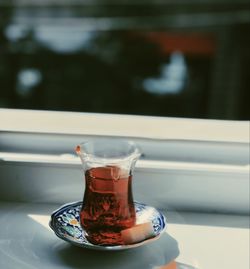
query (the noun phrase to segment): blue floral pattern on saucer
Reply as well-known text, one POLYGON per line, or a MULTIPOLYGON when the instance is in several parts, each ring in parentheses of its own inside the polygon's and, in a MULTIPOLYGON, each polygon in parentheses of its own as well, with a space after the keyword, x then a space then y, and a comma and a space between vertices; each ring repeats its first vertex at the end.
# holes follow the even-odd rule
POLYGON ((80 211, 82 206, 82 202, 80 201, 64 205, 58 209, 51 215, 51 219, 49 224, 51 228, 55 233, 58 237, 75 245, 82 247, 94 249, 105 250, 119 250, 137 247, 146 243, 150 242, 159 238, 161 234, 165 231, 166 227, 166 220, 164 215, 159 211, 153 207, 147 205, 139 202, 135 202, 136 218, 136 224, 146 223, 151 221, 153 225, 155 236, 140 242, 128 245, 109 246, 105 246, 95 245, 91 243, 87 240, 85 236, 84 231, 80 224, 80 211))

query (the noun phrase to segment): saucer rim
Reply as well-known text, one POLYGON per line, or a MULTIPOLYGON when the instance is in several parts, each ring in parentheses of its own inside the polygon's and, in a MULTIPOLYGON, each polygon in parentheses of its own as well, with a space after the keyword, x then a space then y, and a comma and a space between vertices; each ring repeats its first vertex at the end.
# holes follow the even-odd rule
POLYGON ((109 250, 116 251, 120 250, 124 250, 138 247, 149 243, 155 241, 160 238, 167 228, 167 223, 165 215, 159 210, 154 207, 141 202, 135 201, 133 202, 138 204, 148 206, 153 208, 159 213, 163 220, 164 226, 162 230, 158 234, 153 237, 148 238, 142 241, 131 244, 122 245, 108 246, 96 245, 88 241, 88 244, 80 243, 74 241, 58 233, 53 225, 53 223, 55 219, 55 215, 65 207, 66 208, 70 206, 75 206, 78 204, 82 204, 82 201, 74 201, 76 202, 71 202, 64 204, 57 209, 53 211, 50 217, 49 226, 52 229, 56 236, 65 241, 73 245, 83 248, 98 250, 106 251, 109 250))

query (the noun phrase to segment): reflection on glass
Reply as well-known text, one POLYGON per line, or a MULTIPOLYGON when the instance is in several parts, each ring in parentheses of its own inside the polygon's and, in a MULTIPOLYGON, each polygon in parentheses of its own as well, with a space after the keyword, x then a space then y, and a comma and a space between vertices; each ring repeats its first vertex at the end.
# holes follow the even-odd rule
POLYGON ((40 71, 33 68, 29 68, 31 69, 26 69, 20 70, 20 71, 17 75, 17 91, 20 95, 25 96, 29 95, 36 85, 37 86, 41 81, 42 77, 40 71))
POLYGON ((58 53, 73 53, 83 49, 88 49, 89 46, 91 46, 91 41, 95 35, 93 32, 84 31, 78 30, 74 30, 69 26, 65 26, 63 31, 60 26, 47 25, 45 26, 41 26, 36 29, 35 36, 36 40, 44 45, 48 48, 58 53))
POLYGON ((143 82, 143 86, 146 91, 153 94, 157 94, 161 95, 168 94, 177 94, 184 90, 187 74, 187 68, 183 54, 179 52, 173 52, 170 56, 170 60, 169 64, 163 64, 161 72, 161 76, 158 78, 149 78, 144 80, 143 82))

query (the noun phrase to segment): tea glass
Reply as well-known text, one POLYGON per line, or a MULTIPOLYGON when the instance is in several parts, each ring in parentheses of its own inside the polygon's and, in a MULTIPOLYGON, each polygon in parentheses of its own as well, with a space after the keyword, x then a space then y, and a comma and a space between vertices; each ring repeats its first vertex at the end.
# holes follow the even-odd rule
POLYGON ((87 238, 91 243, 99 245, 123 245, 124 243, 120 232, 135 225, 136 217, 132 189, 132 183, 133 173, 136 162, 141 155, 139 149, 133 141, 114 138, 107 138, 105 139, 94 139, 81 144, 76 147, 76 152, 79 156, 81 160, 85 177, 85 189, 82 206, 80 214, 80 222, 85 232, 87 238))

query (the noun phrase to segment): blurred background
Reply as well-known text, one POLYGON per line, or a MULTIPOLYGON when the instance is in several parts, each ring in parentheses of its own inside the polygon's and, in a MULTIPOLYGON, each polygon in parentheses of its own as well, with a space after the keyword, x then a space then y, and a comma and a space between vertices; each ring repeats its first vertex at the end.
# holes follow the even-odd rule
POLYGON ((242 120, 249 119, 250 79, 250 0, 165 0, 125 0, 121 1, 103 0, 0 0, 0 108, 13 108, 70 111, 111 113, 198 118, 242 120))

